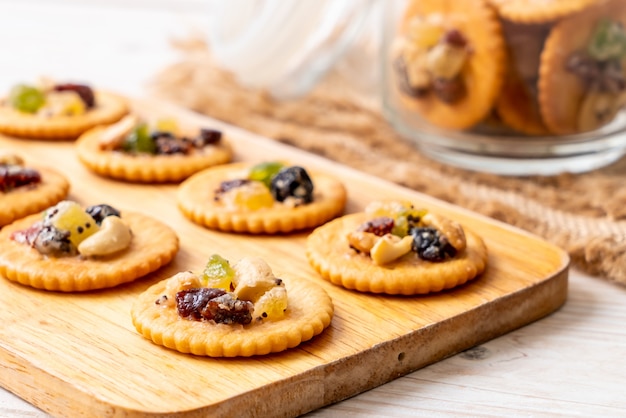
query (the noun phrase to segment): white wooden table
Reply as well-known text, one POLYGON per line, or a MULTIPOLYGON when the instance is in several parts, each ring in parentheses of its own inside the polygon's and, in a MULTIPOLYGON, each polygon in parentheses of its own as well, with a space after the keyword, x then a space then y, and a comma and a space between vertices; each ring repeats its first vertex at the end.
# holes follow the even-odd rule
MULTIPOLYGON (((350 399, 310 413, 310 417, 422 416, 435 417, 470 416, 626 416, 626 287, 571 271, 568 302, 559 311, 541 320, 470 350, 420 370, 350 399)), ((202 29, 206 23, 206 10, 202 0, 85 0, 21 0, 19 4, 6 0, 0 0, 0 91, 5 91, 16 82, 32 80, 42 74, 65 79, 89 80, 93 84, 136 96, 143 95, 145 84, 156 71, 177 59, 168 43, 172 36, 184 37, 193 28, 202 29)), ((45 413, 10 393, 0 388, 0 417, 47 417, 45 413)))

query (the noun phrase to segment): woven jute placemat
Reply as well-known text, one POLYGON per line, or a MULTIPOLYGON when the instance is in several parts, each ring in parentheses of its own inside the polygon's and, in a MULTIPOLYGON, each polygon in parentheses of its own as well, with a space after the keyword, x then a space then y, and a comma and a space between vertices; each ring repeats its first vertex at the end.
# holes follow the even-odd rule
POLYGON ((274 100, 264 92, 244 88, 227 72, 215 65, 206 46, 201 42, 188 41, 177 46, 185 51, 181 61, 161 71, 154 79, 149 89, 153 95, 262 135, 326 157, 341 163, 521 228, 538 235, 566 250, 570 255, 574 266, 594 276, 626 284, 626 158, 605 168, 582 174, 565 173, 553 176, 511 177, 469 171, 442 164, 425 157, 412 144, 401 137, 388 125, 374 102, 347 89, 340 79, 329 76, 305 97, 294 101, 280 102, 274 100))

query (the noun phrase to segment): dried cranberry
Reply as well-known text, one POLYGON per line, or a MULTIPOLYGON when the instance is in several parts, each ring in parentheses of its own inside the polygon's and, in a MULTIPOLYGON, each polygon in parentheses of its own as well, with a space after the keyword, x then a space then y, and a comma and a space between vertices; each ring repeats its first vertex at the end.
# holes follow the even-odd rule
POLYGON ((451 45, 455 47, 463 48, 467 46, 468 42, 464 35, 460 31, 453 29, 445 32, 441 40, 441 42, 451 45))
POLYGON ((70 83, 66 83, 64 84, 58 84, 54 86, 54 91, 72 91, 76 92, 84 103, 87 108, 93 108, 95 105, 95 96, 93 91, 90 86, 80 84, 70 83))
POLYGON ((217 130, 210 129, 206 129, 202 128, 200 133, 193 141, 193 145, 198 148, 201 148, 207 145, 216 144, 221 140, 222 136, 222 132, 217 130))
POLYGON ((220 182, 220 186, 215 192, 217 200, 221 194, 242 186, 250 182, 250 180, 246 179, 236 179, 232 180, 228 180, 220 182))
POLYGON ((212 299, 226 293, 224 290, 215 288, 193 288, 177 292, 176 296, 177 308, 180 317, 198 320, 202 319, 201 311, 208 303, 212 299))
POLYGON ((40 221, 35 223, 27 229, 15 231, 11 234, 10 238, 16 242, 22 244, 26 244, 32 247, 36 239, 43 227, 43 222, 40 221))
POLYGON ((421 88, 415 87, 411 85, 409 80, 407 70, 406 63, 402 57, 398 57, 393 63, 393 67, 397 77, 398 86, 401 91, 411 97, 417 98, 422 97, 428 94, 430 88, 421 88))
POLYGON ((156 153, 164 155, 179 154, 188 154, 191 150, 191 144, 183 139, 179 139, 175 137, 170 134, 169 135, 164 134, 156 137, 155 138, 156 153))
POLYGON ((181 291, 176 294, 177 308, 180 316, 187 319, 198 320, 212 320, 218 323, 231 324, 247 324, 251 322, 253 307, 252 302, 236 299, 230 294, 221 289, 211 288, 194 288, 181 291))
POLYGON ((460 77, 452 79, 437 78, 433 80, 433 91, 438 98, 444 102, 450 104, 454 103, 461 99, 466 93, 465 85, 460 77))
POLYGON ((17 165, 0 165, 0 191, 7 192, 15 188, 32 184, 36 184, 41 182, 41 177, 38 171, 29 168, 25 168, 17 165))
POLYGON ((394 219, 387 217, 378 217, 373 219, 362 224, 358 229, 358 231, 367 232, 372 233, 378 236, 382 236, 386 234, 391 233, 394 226, 394 219))

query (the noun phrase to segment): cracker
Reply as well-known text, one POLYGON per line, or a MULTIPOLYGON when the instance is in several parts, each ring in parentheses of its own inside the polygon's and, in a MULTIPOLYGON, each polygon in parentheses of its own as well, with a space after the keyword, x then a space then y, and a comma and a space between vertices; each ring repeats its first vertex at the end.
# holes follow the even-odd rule
POLYGON ((115 122, 128 113, 128 105, 126 99, 116 94, 102 91, 95 91, 96 106, 81 115, 46 117, 20 112, 7 106, 0 106, 0 133, 21 138, 48 140, 68 140, 75 139, 84 132, 96 126, 115 122))
POLYGON ((496 110, 500 118, 507 126, 527 135, 542 136, 550 134, 541 117, 537 100, 534 98, 527 84, 516 74, 512 70, 507 76, 500 95, 496 103, 496 110))
POLYGON ((466 89, 466 94, 456 102, 449 104, 439 99, 432 92, 422 97, 414 98, 399 92, 401 100, 408 108, 418 113, 429 122, 439 127, 454 129, 465 129, 473 126, 485 117, 492 108, 502 85, 505 71, 506 53, 502 29, 495 11, 483 0, 423 0, 411 2, 406 10, 401 30, 406 32, 407 21, 416 16, 426 16, 438 14, 444 19, 446 27, 454 28, 460 31, 468 41, 471 52, 460 74, 466 89))
POLYGON ((487 261, 487 250, 481 238, 470 230, 465 229, 467 248, 452 259, 441 262, 430 262, 422 260, 412 252, 384 266, 375 265, 368 255, 360 254, 350 248, 346 235, 351 231, 354 231, 371 216, 364 213, 355 213, 336 219, 314 230, 307 239, 306 247, 307 257, 310 263, 323 278, 337 285, 362 292, 409 295, 424 294, 452 288, 460 285, 476 277, 484 271, 487 261))
POLYGON ((333 304, 327 293, 318 285, 310 281, 285 278, 281 276, 288 290, 288 307, 284 318, 276 321, 253 322, 247 325, 230 325, 181 319, 175 306, 162 306, 154 303, 165 291, 167 279, 155 284, 142 293, 133 304, 131 311, 132 321, 139 333, 156 344, 184 353, 214 357, 246 357, 279 352, 295 347, 319 334, 330 325, 333 314, 333 304))
POLYGON ((66 197, 70 188, 70 184, 65 176, 53 169, 45 168, 33 167, 41 174, 41 182, 37 184, 20 187, 5 193, 0 192, 0 227, 7 225, 15 220, 38 212, 57 203, 66 197))
POLYGON ((569 56, 574 52, 585 49, 597 24, 601 19, 606 18, 619 21, 626 26, 626 2, 618 0, 601 1, 579 13, 562 20, 555 25, 547 38, 541 58, 539 85, 539 102, 541 114, 547 127, 556 134, 573 134, 578 132, 579 114, 587 89, 577 75, 567 70, 566 65, 569 56))
POLYGON ((223 231, 259 234, 285 233, 315 227, 341 214, 345 206, 347 195, 346 190, 342 183, 333 177, 322 173, 309 171, 314 187, 314 201, 293 208, 276 202, 273 207, 254 210, 247 210, 243 208, 232 209, 215 200, 215 192, 222 181, 242 178, 253 165, 252 163, 234 163, 207 169, 192 176, 181 184, 178 191, 178 207, 187 218, 196 223, 209 228, 223 231))
POLYGON ((502 18, 515 22, 528 24, 543 23, 557 20, 584 9, 598 0, 488 0, 497 9, 502 18))
POLYGON ((91 170, 100 175, 120 180, 149 183, 178 182, 201 170, 212 166, 229 162, 233 156, 232 148, 227 139, 222 138, 218 144, 206 147, 202 152, 198 152, 188 155, 177 154, 169 155, 135 155, 117 151, 99 149, 99 139, 105 127, 97 127, 85 133, 77 140, 76 147, 77 154, 81 162, 91 170))
POLYGON ((42 255, 39 251, 24 244, 17 243, 10 238, 12 232, 26 229, 42 218, 40 214, 32 215, 17 221, 3 228, 0 232, 0 275, 6 279, 39 289, 67 292, 78 292, 111 287, 135 280, 152 272, 169 263, 178 251, 179 244, 177 235, 171 228, 161 222, 142 214, 133 212, 122 212, 122 218, 131 228, 133 235, 130 247, 117 253, 107 256, 88 258, 72 256, 54 258, 42 255))

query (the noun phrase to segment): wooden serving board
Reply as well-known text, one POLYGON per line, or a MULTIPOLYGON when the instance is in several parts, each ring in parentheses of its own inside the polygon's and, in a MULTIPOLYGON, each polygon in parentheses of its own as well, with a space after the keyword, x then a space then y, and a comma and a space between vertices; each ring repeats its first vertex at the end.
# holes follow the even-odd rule
POLYGON ((387 198, 411 199, 416 205, 436 210, 467 225, 483 237, 489 250, 489 266, 481 277, 457 289, 427 296, 399 297, 356 293, 323 281, 308 264, 304 249, 307 232, 280 236, 235 235, 210 231, 187 221, 175 206, 176 185, 141 185, 118 182, 96 176, 82 166, 75 155, 72 143, 29 141, 0 137, 0 149, 14 150, 25 156, 28 162, 54 166, 69 176, 73 185, 69 198, 85 205, 103 203, 148 213, 172 226, 178 232, 182 248, 172 264, 137 282, 105 290, 74 295, 35 290, 0 278, 0 385, 55 416, 166 416, 170 417, 293 416, 333 403, 369 389, 529 323, 557 310, 566 300, 569 259, 562 250, 530 234, 429 197, 187 111, 151 101, 137 101, 136 106, 151 113, 178 117, 182 121, 223 129, 235 144, 236 160, 264 161, 280 158, 333 173, 344 181, 350 194, 346 212, 361 211, 371 200, 387 198), (316 338, 284 353, 250 358, 216 359, 181 354, 151 343, 135 331, 128 312, 135 297, 147 287, 180 271, 201 268, 210 254, 217 252, 234 261, 248 255, 259 255, 269 262, 277 276, 288 275, 320 283, 334 300, 335 314, 331 326, 316 338))

